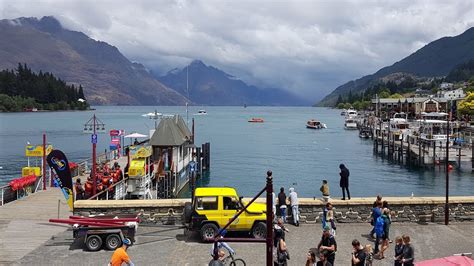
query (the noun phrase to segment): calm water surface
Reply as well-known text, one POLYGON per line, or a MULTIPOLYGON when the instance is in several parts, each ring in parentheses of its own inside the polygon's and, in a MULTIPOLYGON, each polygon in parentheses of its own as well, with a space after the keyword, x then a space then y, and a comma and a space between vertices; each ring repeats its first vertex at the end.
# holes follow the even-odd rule
MULTIPOLYGON (((194 117, 196 124, 196 143, 211 142, 211 174, 199 183, 204 186, 232 186, 237 188, 242 195, 250 196, 264 187, 266 169, 273 170, 275 187, 283 186, 287 189, 291 186, 295 187, 300 196, 311 197, 320 195, 319 189, 322 179, 328 179, 332 196, 340 197, 338 164, 343 163, 350 169, 350 186, 351 196, 372 196, 376 194, 409 196, 412 192, 416 195, 444 195, 445 187, 445 171, 433 170, 421 171, 394 164, 373 155, 372 141, 359 139, 357 131, 348 131, 343 129, 343 119, 337 110, 306 107, 205 107, 209 115, 205 116, 193 116, 201 107, 190 107, 189 120, 194 117), (305 122, 313 117, 327 124, 329 129, 313 130, 305 129, 305 122), (266 123, 260 124, 246 122, 250 117, 263 117, 266 123)), ((83 125, 94 113, 90 112, 56 112, 0 114, 0 142, 2 150, 0 154, 0 183, 5 183, 12 178, 20 175, 21 169, 27 162, 24 152, 25 145, 28 141, 33 144, 40 144, 42 140, 42 132, 46 131, 48 140, 57 148, 63 150, 72 161, 77 161, 91 156, 90 136, 82 133, 83 125)), ((123 129, 128 133, 135 131, 146 134, 154 125, 153 120, 142 117, 142 114, 154 111, 155 107, 97 107, 96 114, 106 125, 106 129, 123 129)), ((451 171, 450 190, 452 195, 473 195, 474 177, 468 166, 461 171, 451 171)), ((186 117, 184 107, 157 107, 158 112, 173 114, 178 113, 186 117)), ((99 135, 98 152, 107 149, 110 140, 107 134, 99 135)))

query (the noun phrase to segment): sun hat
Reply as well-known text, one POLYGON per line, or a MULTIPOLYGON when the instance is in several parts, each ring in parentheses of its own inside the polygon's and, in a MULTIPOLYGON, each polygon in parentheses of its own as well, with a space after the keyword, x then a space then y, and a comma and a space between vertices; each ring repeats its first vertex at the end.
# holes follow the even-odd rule
POLYGON ((123 239, 123 244, 127 246, 130 246, 132 244, 130 239, 126 238, 123 239))

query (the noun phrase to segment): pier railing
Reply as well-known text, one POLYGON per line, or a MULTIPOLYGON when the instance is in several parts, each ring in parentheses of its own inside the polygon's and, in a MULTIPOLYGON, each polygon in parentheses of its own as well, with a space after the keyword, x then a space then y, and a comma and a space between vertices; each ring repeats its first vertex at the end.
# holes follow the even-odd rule
POLYGON ((113 189, 114 195, 113 200, 118 200, 125 199, 126 193, 127 193, 126 188, 126 182, 129 178, 125 178, 102 191, 94 195, 87 199, 88 200, 97 200, 101 199, 105 200, 109 200, 109 197, 110 189, 113 189), (106 198, 101 198, 101 197, 105 197, 106 198))

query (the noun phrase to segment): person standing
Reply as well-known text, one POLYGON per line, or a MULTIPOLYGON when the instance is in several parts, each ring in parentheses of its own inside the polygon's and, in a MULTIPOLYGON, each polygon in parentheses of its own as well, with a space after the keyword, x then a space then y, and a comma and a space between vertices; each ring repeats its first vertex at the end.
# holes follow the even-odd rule
POLYGON ((395 247, 394 254, 395 252, 394 259, 394 266, 402 266, 402 261, 401 263, 403 252, 404 247, 403 245, 403 241, 401 237, 399 236, 398 235, 395 239, 395 247))
POLYGON ((307 254, 307 259, 305 265, 306 266, 317 266, 316 258, 316 254, 311 250, 309 250, 307 254))
POLYGON ((286 223, 286 212, 287 208, 286 201, 287 197, 284 191, 284 187, 282 187, 280 188, 280 192, 278 195, 278 202, 280 213, 284 223, 286 223))
POLYGON ((352 242, 352 247, 353 247, 351 263, 352 266, 365 266, 366 253, 364 249, 361 245, 359 241, 356 239, 355 238, 352 242))
POLYGON ((130 259, 126 251, 131 244, 131 240, 127 238, 123 239, 123 243, 122 247, 116 249, 113 254, 110 261, 109 265, 112 266, 120 266, 124 263, 130 266, 134 266, 133 262, 130 259))
POLYGON ((403 235, 402 238, 404 245, 403 250, 402 257, 401 261, 403 266, 413 266, 414 264, 414 248, 411 244, 410 241, 410 237, 407 235, 403 235))
POLYGON ((374 203, 375 205, 372 210, 372 214, 371 221, 372 228, 370 232, 370 235, 372 239, 375 239, 375 235, 374 237, 375 231, 375 227, 377 218, 381 216, 382 212, 382 208, 383 204, 382 201, 377 201, 374 203))
POLYGON ((346 168, 344 164, 340 164, 339 169, 340 167, 340 186, 342 189, 343 196, 342 200, 346 200, 345 193, 347 191, 348 198, 349 200, 351 199, 349 189, 349 177, 350 173, 348 169, 346 168))
POLYGON ((82 186, 80 178, 77 178, 75 186, 76 198, 76 200, 81 200, 85 198, 85 191, 82 186))
POLYGON ((319 261, 314 265, 319 266, 333 266, 328 260, 328 253, 326 250, 321 252, 320 253, 319 255, 320 261, 319 261))
POLYGON ((334 236, 336 236, 336 227, 335 223, 333 207, 331 203, 329 201, 326 205, 326 215, 325 220, 326 218, 326 222, 325 224, 330 226, 331 228, 331 234, 334 236))
POLYGON ((297 193, 296 193, 294 188, 290 188, 289 191, 289 199, 292 212, 293 222, 295 226, 299 226, 299 217, 298 202, 298 198, 297 193))
POLYGON ((337 250, 337 244, 335 238, 331 235, 330 230, 330 228, 327 224, 323 230, 323 234, 321 240, 317 246, 320 252, 326 252, 328 253, 327 258, 328 262, 332 265, 334 265, 335 258, 335 254, 337 250))

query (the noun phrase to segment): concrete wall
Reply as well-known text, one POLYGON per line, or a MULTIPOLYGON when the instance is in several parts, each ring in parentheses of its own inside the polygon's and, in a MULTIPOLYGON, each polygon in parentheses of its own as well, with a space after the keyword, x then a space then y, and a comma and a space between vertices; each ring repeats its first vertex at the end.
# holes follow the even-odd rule
MULTIPOLYGON (((168 199, 166 200, 108 200, 110 201, 85 200, 75 201, 74 215, 95 215, 104 214, 108 215, 127 214, 138 214, 143 223, 174 224, 180 224, 184 203, 190 200, 184 199, 168 199)), ((382 199, 388 201, 390 208, 394 213, 392 217, 392 222, 412 222, 423 223, 427 222, 444 223, 444 204, 445 198, 441 197, 416 197, 412 198, 388 197, 382 199)), ((370 215, 374 198, 354 198, 349 201, 335 200, 331 201, 334 207, 335 217, 338 223, 368 223, 370 220, 370 215)), ((450 221, 454 221, 458 222, 474 220, 474 196, 466 197, 450 197, 450 221)), ((299 200, 300 220, 301 223, 320 223, 324 204, 321 200, 304 198, 299 200)), ((263 198, 256 200, 259 202, 264 202, 263 198)))

